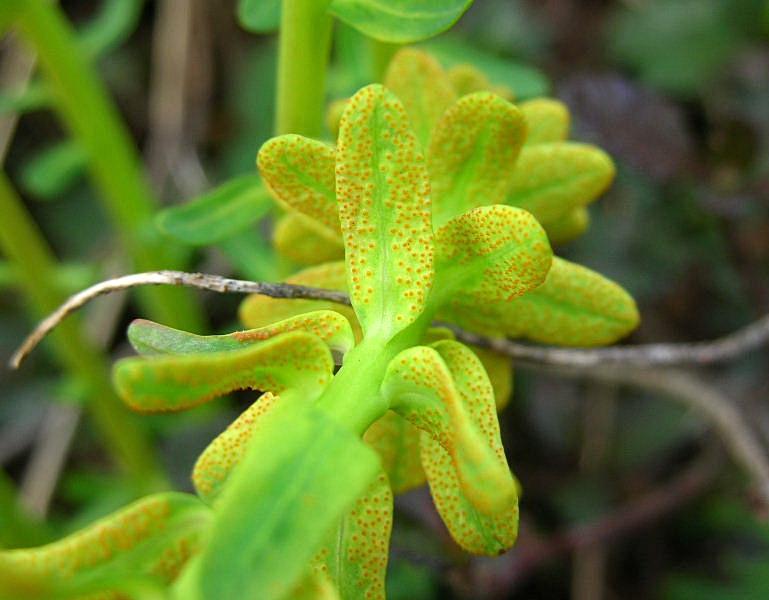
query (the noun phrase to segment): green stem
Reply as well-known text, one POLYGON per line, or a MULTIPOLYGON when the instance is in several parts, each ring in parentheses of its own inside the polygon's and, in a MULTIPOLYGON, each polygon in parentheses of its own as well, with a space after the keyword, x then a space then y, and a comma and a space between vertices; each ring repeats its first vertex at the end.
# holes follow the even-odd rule
POLYGON ((332 20, 326 10, 330 0, 283 0, 279 44, 277 87, 277 100, 275 130, 277 135, 292 133, 318 138, 323 133, 323 118, 325 98, 325 81, 330 51, 332 20))
MULTIPOLYGON (((136 268, 140 271, 180 267, 180 256, 172 256, 167 244, 153 226, 156 203, 141 170, 140 161, 130 136, 107 91, 95 75, 82 52, 72 29, 56 3, 45 0, 5 0, 16 7, 16 20, 24 36, 32 45, 46 74, 56 109, 63 121, 87 154, 90 173, 104 203, 106 212, 136 268)), ((189 293, 179 289, 156 288, 143 290, 140 295, 143 305, 152 318, 176 327, 201 329, 203 321, 199 310, 189 293)))
MULTIPOLYGON (((139 491, 147 491, 166 486, 149 440, 140 427, 138 420, 120 401, 112 389, 108 366, 102 356, 84 337, 77 318, 69 317, 50 336, 53 352, 60 363, 87 388, 89 400, 87 409, 105 445, 123 468, 131 476, 139 491)), ((4 173, 0 171, 0 248, 18 273, 20 284, 35 317, 43 316, 53 310, 65 299, 55 284, 56 260, 4 173)))

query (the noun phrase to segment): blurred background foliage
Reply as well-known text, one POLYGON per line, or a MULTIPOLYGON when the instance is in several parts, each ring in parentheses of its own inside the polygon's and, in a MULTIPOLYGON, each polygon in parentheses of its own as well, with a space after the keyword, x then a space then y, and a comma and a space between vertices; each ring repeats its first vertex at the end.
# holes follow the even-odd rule
MULTIPOLYGON (((624 285, 638 301, 644 322, 631 342, 699 340, 719 336, 760 316, 769 304, 769 1, 760 0, 478 0, 453 30, 424 44, 447 65, 469 61, 482 68, 493 82, 512 88, 519 99, 549 94, 564 100, 573 114, 574 138, 605 147, 618 163, 618 177, 608 194, 591 208, 590 232, 563 248, 562 255, 600 271, 624 285)), ((390 598, 649 598, 717 600, 769 597, 769 507, 758 506, 703 419, 672 401, 634 390, 517 371, 515 398, 501 418, 508 458, 524 488, 521 538, 515 550, 498 559, 469 559, 453 547, 432 511, 425 489, 397 499, 389 587, 390 598)), ((143 153, 152 187, 165 206, 174 206, 235 177, 253 177, 256 151, 272 135, 276 36, 246 31, 237 21, 235 3, 198 0, 63 0, 60 4, 77 27, 83 51, 94 61, 143 153)), ((89 422, 81 418, 82 387, 42 351, 20 372, 0 371, 0 544, 6 547, 39 543, 73 530, 135 497, 137 489, 111 464, 89 422)), ((85 156, 51 114, 45 81, 33 75, 25 89, 19 85, 23 51, 12 36, 2 42, 0 117, 20 116, 4 165, 60 262, 52 286, 65 294, 127 268, 96 192, 84 179, 85 156)), ((161 218, 165 246, 188 255, 191 269, 272 281, 291 272, 293 266, 272 252, 269 241, 274 209, 264 197, 248 197, 234 216, 224 213, 216 226, 181 233, 161 218)), ((187 490, 193 459, 250 399, 246 393, 187 413, 141 419, 174 486, 187 490)), ((710 373, 769 444, 769 352, 758 352, 710 373)), ((367 42, 344 25, 337 25, 328 99, 342 98, 372 79, 377 70, 360 48, 367 42)), ((7 357, 31 326, 14 265, 0 261, 0 356, 7 357)), ((103 299, 84 313, 87 328, 114 356, 126 353, 125 327, 141 308, 103 299)), ((215 331, 235 329, 238 298, 197 295, 215 331)))

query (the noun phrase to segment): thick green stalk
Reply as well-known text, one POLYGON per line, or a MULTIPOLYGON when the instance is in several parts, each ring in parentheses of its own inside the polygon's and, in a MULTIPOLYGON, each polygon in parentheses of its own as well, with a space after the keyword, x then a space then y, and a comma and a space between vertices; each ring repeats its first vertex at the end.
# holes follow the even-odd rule
POLYGON ((326 12, 329 0, 283 0, 279 44, 277 87, 277 100, 275 130, 276 135, 292 133, 318 138, 322 136, 325 95, 325 80, 330 51, 332 19, 326 12))
MULTIPOLYGON (((103 442, 118 462, 133 479, 139 491, 149 491, 165 485, 150 443, 140 426, 137 419, 120 401, 112 389, 108 365, 101 355, 84 337, 76 317, 69 317, 51 335, 52 350, 59 362, 87 388, 89 401, 87 408, 103 442)), ((34 316, 39 317, 51 312, 62 302, 63 296, 55 284, 56 261, 39 231, 23 207, 21 201, 5 175, 0 170, 0 249, 17 271, 21 285, 34 316)))
MULTIPOLYGON (((114 228, 118 233, 136 268, 140 271, 180 267, 179 258, 168 251, 168 245, 152 225, 156 204, 141 169, 140 161, 131 138, 106 90, 95 75, 78 45, 72 29, 56 3, 45 0, 3 0, 16 7, 16 21, 23 35, 33 47, 46 74, 56 109, 75 138, 87 153, 89 170, 114 228)), ((179 289, 153 288, 141 291, 140 297, 149 315, 156 320, 177 327, 201 329, 203 320, 189 293, 179 289)))

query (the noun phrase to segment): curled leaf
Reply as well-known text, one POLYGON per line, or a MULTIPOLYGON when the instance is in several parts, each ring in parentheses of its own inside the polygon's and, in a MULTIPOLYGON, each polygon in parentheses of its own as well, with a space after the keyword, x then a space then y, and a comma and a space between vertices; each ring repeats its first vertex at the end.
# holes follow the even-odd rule
POLYGON ((285 208, 302 214, 310 218, 305 222, 309 226, 316 226, 319 234, 325 235, 332 241, 338 238, 340 230, 335 191, 335 152, 333 148, 321 142, 295 134, 288 134, 270 139, 261 147, 257 159, 257 164, 263 179, 274 196, 285 208))
POLYGON ((465 303, 459 300, 446 307, 443 317, 467 329, 490 335, 505 335, 511 337, 523 337, 543 343, 570 346, 592 346, 609 344, 624 336, 637 326, 640 317, 633 298, 620 286, 592 270, 559 258, 555 257, 545 282, 539 287, 509 302, 465 303))
POLYGON ((443 113, 456 101, 456 95, 447 74, 436 60, 428 53, 412 48, 403 48, 396 53, 389 64, 384 80, 385 87, 393 92, 402 102, 410 119, 411 127, 423 148, 427 148, 433 129, 443 113))
POLYGON ((517 526, 517 491, 502 451, 492 388, 480 362, 470 350, 454 341, 441 341, 431 347, 413 347, 396 356, 388 368, 382 387, 383 394, 390 400, 392 408, 413 423, 423 431, 420 442, 422 461, 436 506, 455 540, 469 551, 484 554, 496 554, 514 542, 517 526))
POLYGON ((174 411, 187 409, 238 389, 257 389, 278 394, 288 389, 301 389, 309 398, 316 397, 330 381, 334 364, 330 351, 323 341, 315 335, 299 331, 292 331, 239 349, 180 355, 156 355, 123 359, 116 364, 113 375, 116 388, 120 396, 133 409, 142 412, 174 411))
POLYGON ((504 203, 513 183, 514 164, 526 136, 526 124, 521 112, 512 104, 489 92, 477 92, 460 99, 445 112, 437 124, 431 140, 428 155, 428 164, 431 178, 432 194, 433 225, 437 228, 442 226, 452 218, 478 206, 504 203))
POLYGON ((526 144, 531 145, 562 141, 568 138, 570 126, 570 116, 567 107, 560 101, 548 98, 537 98, 520 103, 518 107, 525 118, 528 129, 526 144))
POLYGON ((259 328, 234 332, 229 334, 202 336, 175 329, 143 319, 138 319, 132 322, 128 329, 128 338, 135 350, 142 355, 165 354, 190 354, 236 350, 274 337, 282 333, 301 331, 313 334, 325 342, 332 349, 345 354, 354 344, 353 334, 349 321, 337 312, 329 310, 318 310, 290 317, 259 328))
POLYGON ((314 227, 309 226, 303 216, 295 213, 288 213, 279 219, 276 224, 273 235, 273 242, 278 252, 290 260, 301 265, 313 265, 343 259, 344 255, 344 249, 340 239, 332 241, 329 236, 319 234, 314 227))
POLYGON ((165 584, 174 580, 189 558, 200 549, 208 533, 211 517, 210 510, 195 497, 187 494, 169 492, 146 497, 66 538, 39 548, 13 550, 0 552, 0 597, 17 600, 46 600, 57 598, 108 597, 113 597, 109 593, 135 585, 158 583, 165 584))
POLYGON ((605 191, 614 177, 615 169, 610 157, 597 147, 573 142, 558 142, 524 147, 520 153, 513 175, 513 180, 507 200, 507 204, 529 210, 542 224, 561 218, 573 209, 587 205, 605 191))
POLYGON ((551 265, 552 255, 545 232, 533 216, 526 211, 507 206, 496 205, 476 208, 453 219, 436 232, 436 292, 431 301, 440 306, 451 299, 461 298, 460 302, 464 305, 510 300, 535 288, 543 282, 551 265))
POLYGON ((377 84, 361 89, 351 98, 342 118, 337 151, 336 190, 345 249, 348 282, 352 304, 365 335, 387 340, 416 320, 423 310, 432 283, 433 265, 432 230, 430 219, 429 181, 424 159, 419 151, 402 104, 392 93, 377 84))

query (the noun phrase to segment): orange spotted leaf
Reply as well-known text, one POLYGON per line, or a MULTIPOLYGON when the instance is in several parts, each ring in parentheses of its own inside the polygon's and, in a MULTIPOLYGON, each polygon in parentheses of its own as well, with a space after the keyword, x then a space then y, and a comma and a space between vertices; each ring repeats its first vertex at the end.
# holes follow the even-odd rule
POLYGON ((288 134, 268 140, 260 149, 257 160, 259 170, 264 181, 275 198, 287 209, 298 212, 310 218, 308 222, 317 225, 318 233, 327 235, 332 240, 339 235, 340 231, 335 194, 335 152, 333 148, 321 142, 295 134, 288 134))
POLYGON ((416 320, 423 310, 432 283, 433 269, 432 230, 430 216, 430 191, 426 166, 414 135, 409 128, 405 110, 396 96, 379 85, 371 85, 361 90, 352 97, 343 114, 337 150, 337 198, 345 248, 348 282, 352 303, 365 335, 386 341, 416 320))
POLYGON ((419 446, 420 432, 412 423, 393 411, 388 411, 385 415, 373 423, 366 432, 363 439, 368 444, 378 453, 383 467, 388 477, 393 493, 397 495, 419 486, 425 482, 425 475, 421 463, 419 446))
POLYGON ((412 48, 403 48, 397 52, 389 64, 384 81, 385 86, 401 100, 409 117, 411 126, 423 148, 427 148, 431 134, 438 120, 446 109, 456 100, 456 95, 448 75, 434 58, 426 52, 412 48))
MULTIPOLYGON (((420 445, 424 449, 427 441, 435 441, 450 457, 450 467, 455 474, 464 495, 476 510, 489 516, 508 510, 517 498, 514 484, 506 464, 500 462, 493 440, 494 431, 485 422, 478 422, 473 402, 483 403, 482 411, 489 411, 492 418, 496 419, 496 409, 490 384, 477 357, 464 347, 466 360, 477 366, 474 392, 466 388, 458 389, 448 365, 434 348, 419 346, 403 351, 395 357, 388 367, 381 389, 391 408, 425 432, 420 445)), ((444 341, 435 343, 435 348, 447 345, 462 346, 456 342, 444 341)), ((433 484, 423 452, 423 461, 429 481, 433 484)))
POLYGON ((568 138, 570 126, 570 115, 566 106, 560 101, 548 98, 537 98, 519 103, 518 107, 525 117, 528 129, 526 144, 531 145, 562 141, 568 138))
POLYGON ((523 115, 514 105, 489 92, 478 92, 463 97, 447 110, 437 124, 431 139, 428 154, 428 165, 431 179, 434 228, 441 227, 452 218, 478 206, 504 203, 513 183, 512 176, 516 159, 526 137, 526 125, 523 115))
POLYGON ((344 516, 319 554, 318 558, 321 572, 329 577, 343 600, 385 600, 385 579, 388 560, 390 535, 392 526, 393 496, 387 476, 381 472, 375 480, 344 516))
POLYGON ((436 232, 436 289, 431 301, 440 306, 452 299, 460 298, 464 305, 510 300, 535 288, 543 282, 551 265, 552 254, 545 232, 536 220, 526 211, 501 205, 476 208, 453 219, 436 232))
POLYGON ((343 259, 344 255, 344 249, 340 238, 332 241, 329 236, 318 233, 315 227, 308 225, 304 216, 294 213, 288 213, 280 218, 276 223, 273 234, 273 243, 278 252, 290 260, 300 265, 313 265, 343 259))
POLYGON ((594 200, 608 188, 615 174, 614 164, 607 154, 595 146, 573 142, 555 142, 527 146, 520 152, 512 178, 513 182, 506 203, 530 211, 541 223, 548 223, 562 217, 574 209, 585 206, 594 200))
POLYGON ((300 331, 293 331, 235 350, 175 355, 162 354, 123 359, 115 365, 113 376, 117 392, 132 409, 142 412, 177 411, 187 409, 238 389, 257 389, 278 394, 288 389, 300 389, 309 398, 317 397, 331 379, 334 363, 329 349, 320 337, 300 331))
POLYGON ((166 585, 175 579, 189 558, 200 550, 209 529, 211 517, 210 509, 192 495, 169 492, 146 497, 116 512, 61 540, 38 548, 0 551, 0 597, 18 600, 49 600, 55 598, 128 597, 110 593, 137 589, 144 585, 166 585))
POLYGON ((592 270, 556 257, 543 285, 509 302, 501 301, 479 304, 459 298, 446 307, 440 317, 482 334, 526 338, 543 343, 570 346, 592 346, 609 344, 626 335, 639 324, 639 315, 634 300, 622 287, 592 270))
POLYGON ((440 355, 452 376, 455 388, 474 425, 481 433, 486 447, 491 449, 498 468, 509 476, 498 493, 509 500, 492 513, 479 510, 464 489, 453 465, 450 453, 433 438, 423 432, 421 447, 424 466, 436 506, 453 537, 463 548, 475 554, 496 555, 511 547, 516 539, 518 522, 517 483, 510 474, 501 441, 492 388, 481 363, 468 348, 456 342, 445 341, 436 343, 432 346, 440 355))

